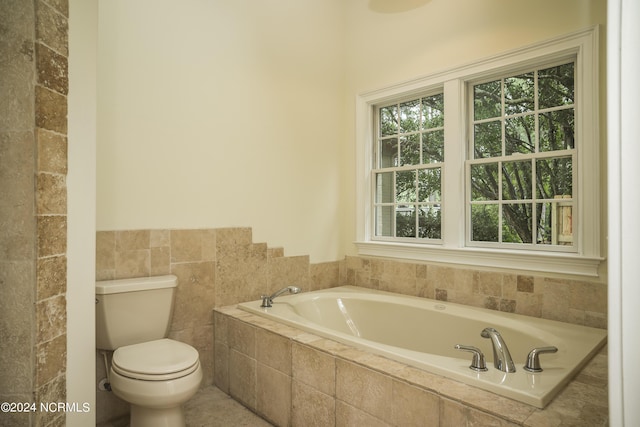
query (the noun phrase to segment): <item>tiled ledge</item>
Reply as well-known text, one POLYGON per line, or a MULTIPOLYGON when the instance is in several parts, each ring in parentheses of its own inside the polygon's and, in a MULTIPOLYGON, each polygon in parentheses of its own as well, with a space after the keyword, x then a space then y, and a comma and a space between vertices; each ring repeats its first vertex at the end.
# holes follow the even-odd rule
POLYGON ((214 309, 215 330, 215 385, 261 416, 278 426, 343 425, 402 426, 413 425, 445 426, 462 425, 528 426, 575 425, 608 426, 607 375, 606 348, 596 355, 568 386, 543 410, 372 354, 242 311, 233 306, 214 309))

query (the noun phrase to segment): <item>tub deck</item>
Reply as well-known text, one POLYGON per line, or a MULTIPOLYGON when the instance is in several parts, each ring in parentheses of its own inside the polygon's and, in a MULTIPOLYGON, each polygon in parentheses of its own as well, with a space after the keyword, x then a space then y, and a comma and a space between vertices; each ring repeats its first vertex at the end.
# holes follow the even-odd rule
POLYGON ((362 425, 392 426, 419 425, 447 427, 472 423, 480 425, 539 427, 558 426, 608 426, 607 355, 606 345, 544 409, 538 408, 359 349, 240 309, 235 305, 216 308, 214 312, 215 328, 215 385, 235 399, 275 425, 354 425, 355 419, 362 425))
POLYGON ((278 297, 271 308, 260 308, 261 300, 238 304, 240 309, 364 350, 540 408, 544 408, 554 397, 606 343, 606 331, 598 329, 444 302, 349 286, 307 293, 278 297), (488 326, 498 329, 507 343, 516 366, 516 372, 507 374, 493 367, 493 353, 489 339, 480 338, 480 331, 488 326), (542 373, 530 373, 523 369, 527 355, 532 348, 551 345, 558 347, 558 353, 541 355, 542 373), (487 360, 488 372, 479 372, 469 369, 471 354, 453 349, 455 344, 472 345, 483 351, 487 360))

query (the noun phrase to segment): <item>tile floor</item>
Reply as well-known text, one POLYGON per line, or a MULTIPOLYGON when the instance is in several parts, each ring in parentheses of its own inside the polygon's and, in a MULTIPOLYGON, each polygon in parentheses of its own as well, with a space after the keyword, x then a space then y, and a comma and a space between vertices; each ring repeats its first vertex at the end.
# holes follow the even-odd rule
MULTIPOLYGON (((262 419, 217 388, 213 386, 209 386, 200 390, 193 398, 188 401, 184 408, 187 427, 271 427, 272 425, 262 419)), ((109 423, 99 425, 99 427, 129 427, 128 419, 119 419, 109 423)))

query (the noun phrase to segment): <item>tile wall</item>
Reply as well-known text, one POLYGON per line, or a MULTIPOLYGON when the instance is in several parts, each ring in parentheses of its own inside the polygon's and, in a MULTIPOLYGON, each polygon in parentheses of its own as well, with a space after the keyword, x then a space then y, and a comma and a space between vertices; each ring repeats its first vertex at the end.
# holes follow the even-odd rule
MULTIPOLYGON (((213 335, 213 308, 258 299, 263 294, 269 293, 288 285, 301 286, 305 291, 330 287, 339 281, 339 262, 310 264, 308 256, 285 257, 283 248, 269 248, 263 243, 253 243, 251 228, 225 228, 219 229, 98 231, 96 245, 96 260, 97 280, 102 280, 172 274, 179 278, 174 311, 170 332, 171 338, 188 343, 198 349, 204 370, 203 386, 213 384, 213 335)), ((128 406, 109 392, 97 392, 97 422, 103 422, 128 413, 128 406)), ((97 382, 106 376, 102 354, 98 352, 96 356, 97 372, 97 382)))
MULTIPOLYGON (((0 402, 65 402, 66 390, 66 257, 67 212, 66 181, 67 168, 68 0, 43 1, 38 0, 25 2, 8 1, 0 3, 0 66, 2 77, 0 81, 0 170, 0 222, 2 229, 0 236, 0 310, 0 402)), ((65 424, 65 412, 30 411, 22 413, 0 413, 0 426, 60 426, 65 424)))
MULTIPOLYGON (((199 350, 205 373, 203 384, 216 384, 253 409, 255 401, 244 401, 242 390, 249 378, 239 374, 233 382, 223 373, 237 368, 237 372, 249 372, 253 362, 239 355, 232 363, 228 357, 230 345, 224 341, 227 331, 214 323, 212 308, 231 306, 239 302, 258 299, 261 294, 271 293, 284 286, 295 284, 307 291, 348 284, 459 303, 603 328, 606 328, 606 285, 586 280, 560 280, 542 276, 482 271, 446 266, 357 257, 351 257, 335 262, 311 264, 307 256, 285 257, 283 248, 268 248, 266 244, 253 242, 251 228, 224 228, 219 229, 103 231, 97 232, 97 280, 172 274, 178 276, 179 282, 170 334, 172 338, 189 343, 199 350)), ((97 421, 102 422, 126 414, 128 406, 108 392, 99 392, 97 398, 97 421)), ((280 370, 289 375, 288 361, 273 354, 269 366, 283 365, 280 370)), ((102 354, 97 353, 97 382, 105 376, 102 354)), ((271 370, 263 370, 277 384, 281 377, 271 370)), ((265 339, 274 341, 274 349, 282 344, 272 335, 266 334, 265 339)), ((265 334, 249 327, 250 334, 265 334)), ((304 393, 306 389, 302 386, 295 392, 304 393)), ((255 351, 248 350, 245 354, 256 355, 255 351)), ((285 387, 290 395, 295 390, 285 387)))
POLYGON ((375 258, 355 257, 347 257, 341 274, 342 283, 474 306, 605 329, 607 328, 607 285, 595 280, 581 279, 560 279, 538 274, 523 274, 481 270, 432 264, 420 264, 375 258))

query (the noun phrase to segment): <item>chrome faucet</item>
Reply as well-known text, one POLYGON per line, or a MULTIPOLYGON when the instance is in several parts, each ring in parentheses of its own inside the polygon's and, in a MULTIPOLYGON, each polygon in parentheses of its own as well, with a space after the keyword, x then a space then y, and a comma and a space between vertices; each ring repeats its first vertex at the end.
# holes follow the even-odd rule
POLYGON ((261 307, 264 308, 272 307, 273 299, 277 297, 286 292, 293 293, 291 294, 296 294, 300 292, 301 288, 293 286, 288 286, 276 292, 269 296, 265 295, 261 295, 262 301, 261 307))
POLYGON ((511 373, 516 371, 515 365, 512 359, 505 341, 497 330, 489 327, 484 329, 481 333, 482 338, 491 338, 493 347, 494 367, 504 372, 511 373))

